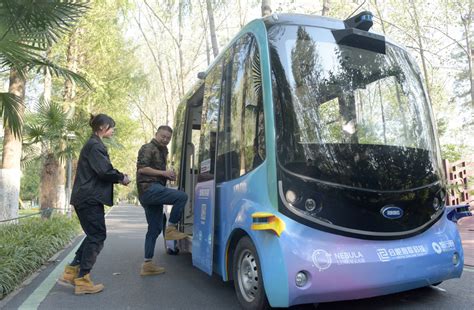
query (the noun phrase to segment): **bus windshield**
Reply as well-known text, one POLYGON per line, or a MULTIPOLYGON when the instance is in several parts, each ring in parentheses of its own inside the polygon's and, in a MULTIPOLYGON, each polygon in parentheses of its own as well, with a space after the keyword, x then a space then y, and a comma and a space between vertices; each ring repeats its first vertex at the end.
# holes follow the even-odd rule
POLYGON ((314 27, 286 25, 269 28, 269 40, 272 65, 273 93, 275 104, 278 162, 282 169, 314 179, 357 188, 377 190, 402 190, 423 186, 439 180, 440 165, 438 146, 432 123, 430 107, 421 80, 421 75, 410 56, 402 49, 387 42, 385 55, 371 50, 336 44, 331 30, 314 27))

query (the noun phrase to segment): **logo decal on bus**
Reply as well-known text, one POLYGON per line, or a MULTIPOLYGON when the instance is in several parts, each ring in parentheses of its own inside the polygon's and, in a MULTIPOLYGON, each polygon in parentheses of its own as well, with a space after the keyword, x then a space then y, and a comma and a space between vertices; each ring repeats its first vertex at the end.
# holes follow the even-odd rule
POLYGON ((413 257, 418 257, 423 256, 428 254, 428 249, 423 245, 415 245, 411 246, 408 246, 392 248, 379 248, 376 250, 378 257, 381 262, 386 262, 398 259, 405 259, 413 257))
POLYGON ((448 252, 456 250, 455 249, 455 245, 453 240, 443 240, 445 241, 433 242, 432 243, 432 247, 434 251, 438 254, 440 254, 444 252, 448 252))
POLYGON ((383 216, 388 219, 397 219, 402 217, 403 215, 403 209, 400 208, 394 205, 388 205, 383 207, 382 207, 380 211, 383 216))
POLYGON ((332 262, 331 253, 330 255, 327 251, 320 249, 313 251, 312 258, 312 260, 315 266, 321 271, 328 269, 331 266, 332 262))

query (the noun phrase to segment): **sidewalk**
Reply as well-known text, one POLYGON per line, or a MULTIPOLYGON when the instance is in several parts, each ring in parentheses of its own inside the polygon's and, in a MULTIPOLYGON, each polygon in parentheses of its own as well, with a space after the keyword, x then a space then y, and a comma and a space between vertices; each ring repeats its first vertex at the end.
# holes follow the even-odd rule
POLYGON ((458 227, 461 237, 463 246, 464 254, 464 265, 474 267, 474 216, 469 216, 471 217, 467 217, 461 218, 458 222, 458 227))

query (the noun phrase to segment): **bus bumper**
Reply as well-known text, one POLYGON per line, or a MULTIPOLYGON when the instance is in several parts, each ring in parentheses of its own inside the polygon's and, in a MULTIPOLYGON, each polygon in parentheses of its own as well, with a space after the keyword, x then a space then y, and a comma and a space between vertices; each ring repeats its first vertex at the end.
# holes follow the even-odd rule
MULTIPOLYGON (((315 230, 295 222, 287 221, 287 231, 281 235, 281 244, 288 277, 288 306, 299 304, 325 302, 365 298, 399 292, 429 285, 453 278, 460 278, 463 268, 463 251, 458 231, 454 223, 443 216, 436 224, 420 235, 400 240, 364 240, 335 235, 315 230), (302 285, 301 278, 306 278, 307 282, 302 285), (306 277, 302 277, 297 273, 304 273, 306 277), (300 282, 296 284, 297 275, 300 282)), ((266 292, 270 302, 273 300, 271 290, 266 292)))

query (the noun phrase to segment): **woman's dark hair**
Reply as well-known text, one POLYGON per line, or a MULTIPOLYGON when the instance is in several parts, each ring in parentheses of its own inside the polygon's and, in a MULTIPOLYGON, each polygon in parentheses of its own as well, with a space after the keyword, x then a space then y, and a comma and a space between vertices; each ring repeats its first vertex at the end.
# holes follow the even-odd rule
POLYGON ((106 129, 113 128, 115 127, 115 121, 109 116, 105 114, 99 114, 95 115, 95 116, 91 114, 89 124, 92 128, 93 132, 97 132, 100 131, 102 126, 106 125, 106 129))

